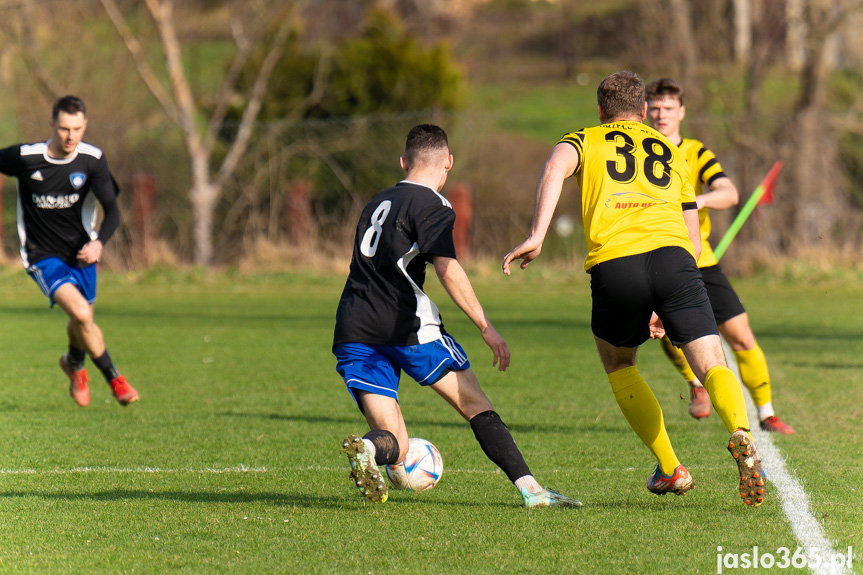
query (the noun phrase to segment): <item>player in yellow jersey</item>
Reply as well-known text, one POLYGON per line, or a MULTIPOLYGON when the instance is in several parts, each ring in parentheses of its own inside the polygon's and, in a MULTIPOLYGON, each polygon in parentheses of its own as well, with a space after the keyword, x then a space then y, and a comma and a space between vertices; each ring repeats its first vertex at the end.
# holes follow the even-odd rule
POLYGON ((575 176, 582 191, 582 214, 588 250, 585 267, 591 277, 592 309, 591 325, 596 345, 617 403, 636 434, 659 461, 646 486, 652 493, 684 493, 694 486, 692 477, 676 456, 664 426, 661 407, 636 366, 637 347, 651 337, 661 337, 666 330, 672 342, 681 347, 695 373, 704 383, 718 414, 731 435, 728 447, 738 466, 740 495, 747 505, 758 506, 764 501, 765 483, 759 457, 752 440, 741 386, 726 364, 713 312, 696 263, 700 250, 698 219, 694 191, 686 173, 686 163, 680 151, 658 132, 642 123, 647 109, 644 84, 636 74, 627 71, 611 74, 600 83, 597 93, 600 125, 565 135, 554 148, 540 173, 530 236, 503 258, 503 272, 509 276, 511 262, 521 259, 522 270, 539 255, 566 177, 575 176))
MULTIPOLYGON (((761 430, 792 435, 794 430, 776 416, 772 403, 770 378, 765 357, 753 334, 746 311, 721 268, 708 241, 711 231, 708 209, 723 210, 738 204, 738 192, 731 180, 726 176, 714 154, 698 140, 681 138, 680 125, 685 116, 682 87, 670 78, 662 78, 647 85, 648 118, 652 126, 679 147, 686 159, 688 167, 687 174, 695 190, 699 212, 701 252, 698 262, 720 332, 732 349, 739 367, 740 377, 756 404, 761 430), (709 189, 702 193, 704 184, 709 189)), ((675 347, 665 336, 662 340, 662 348, 690 386, 690 414, 697 419, 709 416, 711 411, 710 400, 702 384, 690 368, 679 348, 675 347)))

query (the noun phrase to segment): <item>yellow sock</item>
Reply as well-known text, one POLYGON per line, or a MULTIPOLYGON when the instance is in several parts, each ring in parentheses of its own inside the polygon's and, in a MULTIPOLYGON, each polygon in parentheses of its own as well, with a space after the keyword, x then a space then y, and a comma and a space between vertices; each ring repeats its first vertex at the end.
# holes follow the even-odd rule
POLYGON ((744 351, 735 351, 734 354, 737 361, 742 382, 748 389, 756 406, 763 406, 772 401, 772 395, 769 374, 765 356, 757 342, 753 349, 744 351))
POLYGON ((749 423, 743 393, 739 383, 731 370, 724 366, 715 366, 707 372, 705 379, 704 386, 707 390, 715 410, 722 420, 728 432, 732 433, 739 428, 749 430, 749 423))
POLYGON ((680 463, 675 454, 665 428, 662 411, 653 393, 638 371, 636 365, 608 374, 608 378, 617 403, 630 425, 637 435, 656 457, 663 475, 671 475, 680 463))
POLYGON ((697 379, 690 367, 682 351, 671 342, 669 338, 665 336, 660 341, 661 346, 666 355, 672 362, 677 370, 688 383, 697 379))

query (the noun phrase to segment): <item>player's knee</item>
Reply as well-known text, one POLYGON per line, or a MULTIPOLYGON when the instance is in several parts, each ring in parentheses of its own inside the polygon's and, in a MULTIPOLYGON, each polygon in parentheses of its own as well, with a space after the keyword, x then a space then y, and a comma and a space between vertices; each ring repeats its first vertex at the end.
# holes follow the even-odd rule
POLYGON ((93 323, 93 312, 91 306, 87 305, 80 305, 69 308, 68 313, 70 320, 80 327, 88 326, 93 323))
POLYGON ((731 349, 736 352, 741 351, 748 351, 754 349, 756 342, 753 334, 750 333, 746 334, 730 334, 726 338, 731 349))

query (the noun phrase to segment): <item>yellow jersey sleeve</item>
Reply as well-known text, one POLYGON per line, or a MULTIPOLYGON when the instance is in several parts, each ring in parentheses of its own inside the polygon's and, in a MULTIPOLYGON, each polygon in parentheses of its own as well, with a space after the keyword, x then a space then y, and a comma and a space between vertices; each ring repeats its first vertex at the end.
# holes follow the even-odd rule
MULTIPOLYGON (((717 179, 726 176, 715 154, 707 148, 699 140, 691 139, 683 139, 679 147, 685 158, 687 165, 687 173, 690 181, 695 189, 696 196, 703 193, 703 186, 709 186, 717 179)), ((719 263, 708 241, 712 231, 712 227, 709 215, 709 210, 703 208, 699 213, 700 234, 702 251, 698 263, 698 267, 709 267, 719 263)))
POLYGON ((574 146, 580 155, 579 165, 574 174, 582 192, 582 214, 588 253, 585 263, 586 270, 603 261, 643 253, 667 246, 680 246, 695 255, 682 214, 684 203, 695 201, 695 191, 688 177, 686 160, 680 150, 658 132, 640 122, 625 121, 609 123, 565 134, 560 142, 574 146))

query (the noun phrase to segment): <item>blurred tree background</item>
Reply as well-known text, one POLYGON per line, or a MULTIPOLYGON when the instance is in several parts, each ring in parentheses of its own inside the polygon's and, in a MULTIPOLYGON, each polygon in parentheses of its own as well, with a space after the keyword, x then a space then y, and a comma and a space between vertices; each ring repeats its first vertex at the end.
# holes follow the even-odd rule
MULTIPOLYGON (((537 173, 551 148, 565 132, 596 124, 595 89, 602 77, 618 69, 633 69, 647 81, 662 76, 676 77, 686 88, 686 134, 705 140, 742 191, 742 204, 777 158, 786 164, 776 186, 774 205, 763 206, 733 244, 723 264, 734 273, 748 272, 784 258, 856 263, 863 243, 863 99, 860 94, 863 67, 863 1, 845 0, 457 0, 0 0, 0 121, 7 145, 47 139, 51 101, 69 92, 86 99, 90 121, 86 140, 104 149, 121 187, 124 225, 109 247, 105 263, 120 270, 160 263, 268 267, 321 266, 347 258, 356 218, 365 200, 402 177, 397 163, 407 130, 416 123, 435 122, 447 128, 456 162, 448 188, 470 189, 473 198, 472 255, 499 258, 527 233, 537 173)), ((578 189, 568 182, 548 254, 577 262, 583 257, 578 189)), ((9 262, 17 251, 14 180, 3 183, 3 248, 9 262)), ((724 233, 736 209, 714 214, 716 234, 724 233)))

